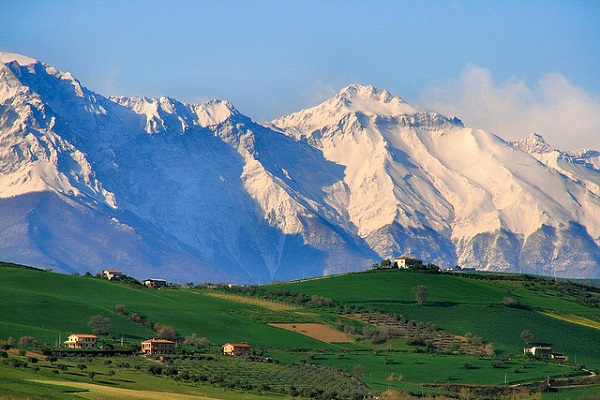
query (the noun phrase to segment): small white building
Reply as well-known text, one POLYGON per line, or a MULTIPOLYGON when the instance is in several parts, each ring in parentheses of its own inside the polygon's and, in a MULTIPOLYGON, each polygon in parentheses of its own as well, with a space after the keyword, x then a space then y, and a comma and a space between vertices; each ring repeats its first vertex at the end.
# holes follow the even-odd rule
POLYGON ((167 287, 167 282, 165 279, 153 278, 149 278, 141 282, 148 287, 152 288, 156 288, 167 287))
POLYGON ((524 349, 524 354, 531 354, 536 357, 551 357, 552 353, 551 352, 551 347, 547 346, 532 346, 534 347, 524 349))
POLYGON ((109 269, 111 270, 103 270, 102 274, 104 278, 108 279, 109 280, 119 280, 121 279, 123 275, 121 270, 109 269))
POLYGON ((423 264, 422 260, 405 256, 400 256, 402 257, 395 258, 393 262, 393 265, 400 269, 417 268, 421 268, 423 264))

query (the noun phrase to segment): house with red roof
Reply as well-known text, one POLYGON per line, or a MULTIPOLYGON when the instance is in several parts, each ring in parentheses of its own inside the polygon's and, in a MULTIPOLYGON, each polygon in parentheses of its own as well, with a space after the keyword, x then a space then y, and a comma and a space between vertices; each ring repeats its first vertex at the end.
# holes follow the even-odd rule
POLYGON ((235 356, 247 356, 250 354, 251 346, 246 343, 227 343, 222 346, 224 354, 235 356))

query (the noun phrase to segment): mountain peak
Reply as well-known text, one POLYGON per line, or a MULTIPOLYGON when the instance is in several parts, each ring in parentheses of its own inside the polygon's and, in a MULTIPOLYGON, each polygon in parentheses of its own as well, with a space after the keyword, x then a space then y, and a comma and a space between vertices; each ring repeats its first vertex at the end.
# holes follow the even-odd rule
POLYGON ((338 96, 348 99, 352 99, 359 98, 366 100, 367 99, 375 101, 384 103, 388 103, 394 98, 387 90, 383 89, 376 88, 372 85, 352 84, 339 91, 338 96))
POLYGON ((9 63, 15 61, 22 66, 38 63, 39 61, 30 57, 24 56, 19 54, 6 52, 0 52, 0 62, 5 63, 9 63))
POLYGON ((387 90, 377 88, 371 85, 352 84, 342 89, 333 97, 314 107, 276 119, 271 123, 281 128, 296 127, 306 131, 310 131, 325 126, 336 124, 345 116, 351 114, 361 114, 367 116, 395 117, 419 114, 427 114, 426 110, 408 103, 399 97, 391 95, 387 90))
POLYGON ((530 135, 515 142, 513 142, 513 146, 521 150, 530 154, 540 154, 549 153, 555 151, 553 147, 546 143, 546 142, 542 136, 534 132, 530 134, 530 135))

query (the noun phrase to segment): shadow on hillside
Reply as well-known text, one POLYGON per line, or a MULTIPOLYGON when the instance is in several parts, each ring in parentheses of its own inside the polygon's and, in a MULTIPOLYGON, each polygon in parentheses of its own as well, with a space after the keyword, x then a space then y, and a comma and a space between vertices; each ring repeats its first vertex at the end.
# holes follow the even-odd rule
POLYGON ((460 303, 455 302, 445 301, 436 301, 438 302, 427 303, 426 306, 433 307, 453 307, 458 305, 460 303))

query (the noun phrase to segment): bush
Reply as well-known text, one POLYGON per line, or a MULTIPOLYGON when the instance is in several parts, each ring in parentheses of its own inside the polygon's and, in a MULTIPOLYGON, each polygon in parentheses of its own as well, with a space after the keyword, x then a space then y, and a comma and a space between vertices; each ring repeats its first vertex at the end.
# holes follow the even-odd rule
POLYGON ((524 309, 528 307, 526 307, 513 298, 511 297, 504 297, 503 299, 503 303, 506 307, 513 308, 524 309))
POLYGON ((114 306, 114 310, 119 313, 123 314, 127 314, 128 311, 126 305, 122 304, 118 304, 114 306))
POLYGON ((20 338, 18 342, 18 346, 21 348, 31 348, 36 347, 38 346, 38 342, 34 337, 30 336, 24 336, 20 338))
POLYGON ((163 367, 159 365, 152 365, 148 366, 148 371, 150 374, 158 376, 158 375, 162 375, 163 371, 163 367))
POLYGON ((474 365, 469 361, 464 361, 461 363, 461 367, 464 369, 473 369, 474 367, 474 365))

